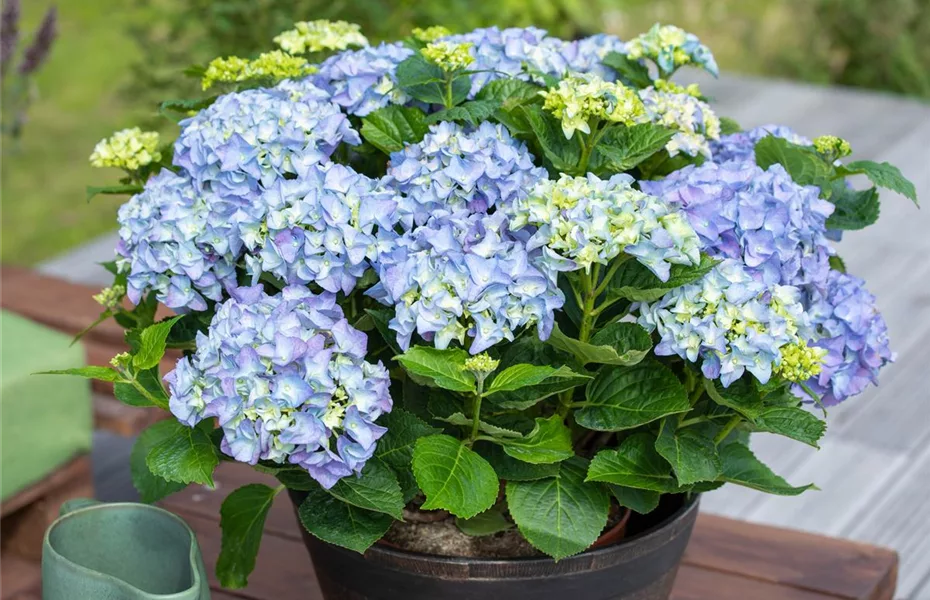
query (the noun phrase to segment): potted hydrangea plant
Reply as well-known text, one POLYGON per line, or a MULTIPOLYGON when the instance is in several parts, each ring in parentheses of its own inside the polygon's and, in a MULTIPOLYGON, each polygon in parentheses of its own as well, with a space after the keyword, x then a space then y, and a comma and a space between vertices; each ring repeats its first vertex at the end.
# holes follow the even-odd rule
POLYGON ((689 33, 661 25, 626 43, 606 34, 565 42, 537 29, 418 30, 401 42, 371 46, 351 23, 303 22, 274 40, 282 48, 251 59, 224 57, 193 71, 215 96, 161 105, 165 113, 182 115, 178 140, 160 148, 157 135, 129 129, 98 145, 92 161, 126 171, 119 185, 89 192, 133 194, 121 210, 114 285, 100 294, 104 313, 126 327, 130 351, 106 365, 71 372, 114 382, 116 396, 130 405, 162 407, 174 416, 143 432, 133 452, 133 479, 147 502, 191 484, 208 485, 220 460, 242 461, 278 478, 281 486, 249 485, 230 493, 222 508, 223 545, 216 571, 224 586, 244 586, 254 563, 266 514, 277 494, 290 493, 327 598, 558 598, 571 591, 585 598, 666 598, 697 513, 698 494, 731 483, 790 496, 812 487, 791 485, 762 464, 748 448, 748 433, 769 431, 816 447, 826 427, 818 412, 864 390, 892 358, 884 323, 863 281, 848 273, 829 241, 878 218, 878 187, 916 199, 913 185, 891 164, 849 160, 849 144, 829 135, 811 141, 775 126, 746 130, 715 113, 696 86, 683 87, 669 79, 683 65, 718 71, 710 51, 689 33), (184 354, 163 381, 157 367, 168 347, 184 354), (858 190, 846 181, 863 174, 873 185, 858 190), (159 302, 177 315, 155 321, 159 302))

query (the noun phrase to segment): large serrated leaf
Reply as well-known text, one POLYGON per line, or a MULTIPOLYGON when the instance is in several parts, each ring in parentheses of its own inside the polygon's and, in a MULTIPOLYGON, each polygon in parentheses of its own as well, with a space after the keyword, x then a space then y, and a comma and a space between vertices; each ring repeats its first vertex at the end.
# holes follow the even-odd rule
POLYGON ((156 502, 187 487, 186 483, 169 481, 152 473, 146 463, 146 458, 153 447, 176 433, 176 429, 171 421, 165 419, 150 426, 141 433, 134 444, 130 456, 130 469, 132 482, 139 494, 141 502, 150 503, 156 502))
POLYGON ((349 504, 364 509, 388 514, 398 520, 403 520, 404 501, 400 485, 397 478, 391 469, 379 460, 372 460, 367 463, 359 476, 350 475, 339 480, 333 487, 328 490, 330 494, 349 504))
POLYGON ((426 116, 422 111, 416 108, 391 105, 373 112, 362 119, 361 135, 372 145, 387 154, 402 150, 406 145, 416 143, 422 140, 429 128, 426 116))
POLYGON ((430 115, 427 120, 430 124, 446 121, 455 121, 464 122, 476 126, 485 121, 501 106, 497 101, 489 100, 477 100, 468 102, 455 107, 439 111, 430 115))
POLYGON ((208 433, 211 429, 211 423, 205 420, 193 428, 176 421, 170 420, 166 424, 163 439, 152 447, 146 459, 146 464, 152 473, 169 481, 184 483, 198 483, 213 487, 213 472, 219 462, 213 443, 208 433))
POLYGON ((834 173, 833 166, 817 153, 809 146, 795 144, 783 138, 772 135, 768 135, 757 142, 755 148, 755 157, 757 165, 764 170, 777 163, 781 165, 796 183, 803 185, 815 185, 824 188, 828 187, 834 173))
POLYGON ((774 406, 766 408, 755 417, 754 430, 785 436, 812 446, 818 448, 818 443, 826 431, 826 423, 810 412, 800 407, 780 406, 774 406))
POLYGON ((768 467, 758 460, 749 448, 740 442, 730 442, 719 449, 722 471, 720 479, 725 482, 737 484, 764 492, 778 495, 791 496, 798 495, 809 489, 816 489, 813 484, 797 487, 791 486, 782 478, 772 472, 768 467))
POLYGON ((222 530, 221 549, 216 566, 216 574, 223 587, 233 589, 246 587, 248 575, 254 570, 256 559, 262 538, 265 521, 272 504, 279 490, 260 484, 250 484, 234 490, 224 501, 220 510, 221 518, 220 526, 222 530))
POLYGON ((843 180, 832 183, 833 191, 829 199, 834 205, 834 211, 826 221, 826 226, 831 229, 846 230, 860 230, 877 222, 880 212, 880 204, 877 189, 873 187, 866 190, 859 191, 847 188, 843 180))
POLYGON ((166 349, 167 338, 173 326, 182 316, 176 316, 149 326, 141 331, 139 339, 140 347, 133 357, 133 365, 136 369, 145 370, 156 367, 163 357, 166 349))
POLYGON ((538 464, 548 464, 560 462, 574 456, 571 431, 563 422, 562 418, 556 415, 546 418, 536 418, 534 429, 525 437, 514 439, 504 439, 499 441, 506 453, 512 457, 527 463, 538 464))
POLYGON ((648 269, 636 260, 628 260, 621 265, 607 284, 604 293, 604 298, 610 301, 618 299, 624 299, 636 302, 652 302, 662 297, 671 290, 699 280, 716 266, 718 261, 702 254, 700 264, 692 266, 672 265, 670 271, 670 275, 667 281, 663 282, 648 269))
POLYGON ((631 367, 605 367, 600 370, 597 377, 587 386, 586 400, 580 404, 574 414, 577 423, 586 428, 601 431, 620 431, 641 426, 669 415, 686 412, 690 409, 687 392, 676 376, 670 369, 655 361, 647 361, 631 367))
POLYGON ((469 356, 467 352, 461 349, 448 349, 442 350, 434 348, 421 346, 415 346, 396 358, 408 372, 425 380, 435 386, 454 391, 465 392, 475 392, 476 383, 472 374, 464 369, 465 362, 469 356))
POLYGON ((299 519, 307 531, 323 541, 352 550, 359 553, 363 553, 389 530, 394 518, 384 513, 365 510, 346 503, 332 496, 322 489, 318 487, 308 491, 308 495, 298 509, 299 519))
POLYGON ((559 172, 572 172, 577 168, 581 158, 581 149, 578 141, 579 135, 567 141, 558 121, 539 106, 530 105, 520 107, 545 156, 550 162, 555 170, 559 172))
POLYGON ((426 497, 426 501, 421 508, 425 510, 444 509, 456 516, 467 519, 490 508, 496 500, 499 489, 498 478, 490 464, 461 441, 447 435, 434 435, 417 440, 413 455, 413 470, 416 480, 426 497))
POLYGON ((895 192, 911 200, 916 204, 918 203, 917 193, 914 184, 904 176, 898 168, 886 162, 879 163, 868 160, 853 161, 845 166, 845 171, 854 174, 864 174, 875 185, 895 192))
POLYGON ((721 467, 713 437, 706 435, 703 430, 695 428, 675 429, 676 419, 669 418, 664 421, 655 445, 657 452, 668 461, 680 485, 685 486, 701 481, 712 481, 718 478, 721 467))
POLYGON ((661 151, 676 133, 671 129, 650 123, 643 123, 628 127, 623 125, 615 125, 606 130, 595 147, 588 168, 596 174, 607 176, 632 169, 656 153, 661 151))
POLYGON ((665 493, 673 493, 679 491, 679 487, 671 471, 670 465, 655 449, 655 437, 645 432, 635 434, 625 439, 618 448, 600 451, 591 462, 587 474, 587 481, 597 481, 632 488, 665 493))

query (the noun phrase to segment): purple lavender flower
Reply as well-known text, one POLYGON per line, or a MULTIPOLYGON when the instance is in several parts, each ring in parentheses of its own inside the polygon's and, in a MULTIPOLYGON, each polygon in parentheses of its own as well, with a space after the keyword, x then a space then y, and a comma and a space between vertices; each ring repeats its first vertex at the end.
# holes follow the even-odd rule
POLYGON ((18 70, 21 75, 28 75, 37 71, 47 59, 50 53, 52 45, 58 34, 57 8, 53 5, 47 11, 35 35, 32 43, 25 51, 18 70))
POLYGON ((811 140, 799 135, 786 126, 774 125, 765 125, 750 130, 722 136, 718 141, 712 141, 710 145, 713 161, 719 164, 729 161, 754 162, 755 158, 754 148, 756 143, 764 137, 771 135, 785 139, 795 144, 808 146, 812 144, 811 140))
POLYGON ((395 72, 398 65, 413 54, 413 50, 400 43, 387 44, 383 43, 378 46, 340 52, 329 58, 320 65, 318 73, 305 80, 329 93, 333 102, 344 108, 347 113, 362 117, 391 103, 404 104, 409 99, 396 85, 395 72))
POLYGON ((541 266, 541 252, 529 253, 524 245, 508 232, 506 216, 501 211, 490 215, 460 211, 449 215, 437 216, 400 237, 395 248, 379 258, 379 282, 367 292, 378 301, 395 307, 395 315, 389 325, 397 333, 400 346, 407 349, 414 332, 440 349, 455 341, 465 346, 466 337, 471 338, 470 353, 476 354, 503 340, 513 340, 520 327, 536 324, 540 339, 547 339, 553 327, 555 310, 563 306, 564 298, 556 285, 556 273, 541 266))
POLYGON ((0 73, 5 74, 10 61, 16 49, 19 39, 19 22, 21 13, 19 0, 7 0, 3 3, 2 12, 0 15, 0 73))
POLYGON ((408 230, 414 223, 421 224, 438 211, 447 213, 465 208, 473 212, 486 212, 493 207, 507 205, 524 196, 534 183, 547 177, 546 171, 536 165, 525 144, 514 139, 505 127, 487 122, 474 129, 448 122, 443 122, 432 126, 422 141, 392 155, 388 176, 401 195, 398 208, 400 219, 408 230))
POLYGON ((118 210, 120 240, 117 247, 117 265, 122 270, 128 270, 127 295, 136 305, 147 292, 155 291, 159 301, 178 312, 201 311, 207 308, 206 299, 221 301, 224 289, 235 285, 235 262, 242 245, 235 229, 227 220, 217 217, 216 209, 223 204, 211 194, 199 192, 189 178, 164 170, 147 182, 143 191, 133 197, 118 210))
MULTIPOLYGON (((831 406, 860 393, 871 383, 877 385, 879 372, 882 367, 895 360, 895 354, 890 350, 886 324, 875 304, 875 298, 866 290, 864 281, 853 276, 830 270, 824 292, 811 287, 808 291, 807 308, 816 331, 812 345, 828 350, 820 374, 806 383, 819 396, 824 405, 831 406)), ((799 387, 795 387, 795 393, 802 398, 809 399, 808 395, 799 387)))
POLYGON ((315 295, 302 286, 289 287, 274 296, 266 295, 260 286, 235 290, 232 298, 220 305, 206 335, 198 334, 196 354, 179 360, 176 369, 165 377, 170 389, 170 411, 183 423, 191 427, 206 418, 215 417, 223 432, 222 451, 236 460, 254 465, 260 460, 300 465, 327 490, 342 478, 361 471, 386 429, 374 423, 380 415, 392 409, 388 371, 380 364, 365 362, 367 336, 349 325, 332 294, 315 295))
POLYGON ((643 191, 663 198, 674 205, 680 205, 701 239, 703 249, 713 257, 740 259, 754 277, 768 285, 823 285, 829 269, 828 259, 833 252, 825 236, 825 221, 833 210, 833 205, 819 198, 818 187, 797 185, 780 165, 774 164, 764 171, 751 162, 728 161, 722 164, 708 163, 699 167, 690 166, 673 173, 663 180, 640 182, 643 191))

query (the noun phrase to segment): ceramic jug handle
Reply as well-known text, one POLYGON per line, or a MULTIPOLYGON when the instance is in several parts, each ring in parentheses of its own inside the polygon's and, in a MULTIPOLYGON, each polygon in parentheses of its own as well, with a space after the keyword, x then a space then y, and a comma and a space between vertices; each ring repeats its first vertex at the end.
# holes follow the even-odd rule
POLYGON ((80 509, 101 504, 99 500, 84 498, 75 498, 66 501, 61 505, 59 513, 62 516, 80 509))

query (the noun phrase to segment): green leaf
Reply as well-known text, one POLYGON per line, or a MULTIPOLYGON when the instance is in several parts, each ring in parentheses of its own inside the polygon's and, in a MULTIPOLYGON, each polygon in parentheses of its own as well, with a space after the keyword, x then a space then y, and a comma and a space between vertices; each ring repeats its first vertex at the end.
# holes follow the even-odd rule
POLYGON ((365 510, 346 503, 332 496, 321 488, 310 489, 307 496, 298 509, 298 516, 305 529, 311 534, 325 542, 349 549, 362 554, 389 530, 394 520, 391 516, 383 513, 365 510))
POLYGON ((213 487, 213 472, 219 461, 213 444, 208 433, 213 425, 210 421, 204 421, 194 427, 189 427, 177 421, 169 420, 171 430, 166 426, 164 439, 153 446, 146 459, 146 463, 152 473, 170 481, 185 483, 198 483, 213 487))
POLYGON ((845 263, 842 258, 837 255, 828 257, 829 265, 831 269, 838 271, 842 273, 846 273, 847 271, 845 263))
POLYGON ((485 442, 480 442, 475 445, 476 451, 490 463, 500 479, 507 481, 529 481, 556 476, 559 470, 559 463, 541 464, 532 464, 518 460, 506 454, 501 446, 485 442))
POLYGON ((261 484, 250 484, 239 488, 229 494, 220 509, 222 534, 221 549, 216 565, 216 573, 221 585, 226 588, 234 589, 246 587, 248 575, 253 571, 261 542, 265 521, 274 500, 280 490, 261 484))
POLYGON ((138 194, 144 190, 141 186, 134 184, 126 184, 122 185, 100 186, 86 186, 86 199, 88 202, 98 195, 131 195, 138 194))
POLYGON ((758 390, 749 377, 743 377, 726 388, 717 380, 710 380, 704 379, 704 387, 709 397, 718 404, 732 409, 739 413, 751 422, 755 422, 756 418, 765 410, 764 403, 758 390))
POLYGON ((600 431, 618 431, 635 428, 672 414, 687 412, 690 408, 687 393, 675 374, 670 369, 655 361, 647 361, 631 367, 606 367, 600 370, 597 377, 587 386, 586 399, 574 413, 577 424, 587 428, 600 431))
POLYGON ((152 473, 146 463, 146 458, 153 447, 175 434, 174 422, 165 419, 150 426, 141 433, 134 444, 130 456, 130 469, 133 485, 139 493, 141 501, 145 503, 153 503, 186 487, 187 483, 172 482, 152 473))
POLYGON ((815 185, 823 188, 828 186, 834 172, 833 166, 825 160, 810 147, 792 143, 782 138, 772 135, 768 135, 757 142, 755 148, 755 157, 757 165, 764 170, 773 164, 781 164, 794 181, 801 185, 815 185))
POLYGON ((71 368, 67 369, 43 371, 34 373, 36 375, 69 375, 109 382, 121 381, 123 378, 121 374, 113 368, 97 366, 86 366, 88 367, 71 368))
POLYGON ((571 354, 583 364, 593 363, 626 366, 632 366, 641 362, 651 348, 652 344, 649 334, 640 326, 634 323, 617 323, 609 325, 595 335, 589 344, 566 336, 556 324, 547 342, 553 347, 571 354))
POLYGON ((719 117, 720 123, 720 131, 721 135, 729 135, 741 132, 744 130, 742 128, 734 119, 726 117, 719 117))
POLYGON ((606 300, 624 299, 639 302, 652 302, 662 297, 671 290, 688 284, 700 279, 716 266, 717 261, 707 256, 702 254, 700 264, 694 266, 672 265, 669 279, 664 283, 648 269, 636 260, 628 260, 619 267, 607 285, 604 294, 606 300))
POLYGON ((123 403, 130 406, 143 407, 156 406, 167 409, 169 399, 162 385, 159 372, 157 368, 146 370, 135 373, 136 381, 148 394, 144 394, 131 383, 121 382, 114 383, 114 396, 123 403))
POLYGON ((302 468, 288 468, 277 470, 273 473, 280 483, 289 489, 301 491, 307 491, 319 488, 320 484, 310 477, 309 473, 302 468))
POLYGON ((895 192, 909 199, 918 204, 916 189, 913 183, 905 177, 898 168, 886 162, 878 163, 867 160, 853 161, 844 167, 846 171, 852 174, 863 174, 875 185, 895 192))
POLYGON ((158 365, 165 353, 167 337, 172 327, 181 317, 177 316, 152 325, 144 329, 140 335, 140 347, 138 351, 133 357, 133 365, 136 369, 145 370, 153 368, 158 365))
MULTIPOLYGON (((399 87, 414 99, 431 104, 444 104, 446 97, 445 75, 442 69, 429 61, 419 53, 415 53, 398 65, 395 75, 399 87)), ((465 75, 456 77, 452 83, 452 105, 458 104, 467 97, 471 87, 471 81, 469 76, 465 75)))
POLYGON ((767 432, 784 436, 804 443, 819 449, 818 443, 826 431, 826 423, 810 412, 802 408, 786 406, 774 406, 766 408, 756 416, 754 424, 754 431, 767 432))
POLYGON ((390 105, 374 112, 363 118, 360 132, 366 141, 388 155, 401 150, 408 144, 414 144, 422 140, 428 130, 428 125, 426 116, 420 109, 395 105, 390 105))
POLYGON ((413 414, 400 408, 395 407, 392 411, 379 418, 378 423, 387 428, 387 432, 378 442, 375 453, 375 457, 392 467, 399 480, 405 501, 408 501, 420 491, 413 475, 411 468, 414 445, 418 439, 441 432, 441 430, 431 426, 413 414))
POLYGON ((508 521, 500 508, 496 507, 492 508, 469 519, 457 518, 455 522, 458 528, 464 533, 470 536, 479 537, 490 535, 511 529, 515 526, 508 521))
POLYGON ((594 149, 589 167, 592 172, 607 175, 627 171, 635 167, 654 154, 662 150, 676 133, 671 129, 650 123, 643 123, 629 127, 621 125, 615 125, 607 129, 594 149))
POLYGON ((634 87, 642 89, 653 85, 653 81, 650 75, 648 67, 644 64, 638 61, 630 59, 625 55, 618 52, 611 52, 601 60, 602 64, 615 70, 618 74, 621 81, 634 87))
POLYGON ((490 464, 461 441, 447 435, 432 435, 418 440, 413 453, 413 470, 416 480, 426 497, 426 501, 421 508, 425 510, 444 509, 456 516, 467 519, 490 508, 496 500, 499 489, 498 479, 490 464))
POLYGON ((669 462, 680 486, 687 486, 700 481, 712 481, 718 478, 721 467, 713 437, 706 436, 698 428, 686 428, 675 431, 677 419, 665 419, 655 444, 656 451, 669 462))
POLYGON ((398 355, 404 352, 396 341, 396 333, 390 328, 389 323, 394 315, 394 311, 390 309, 366 309, 366 313, 371 317, 376 328, 387 345, 398 355))
POLYGON ((476 100, 467 102, 449 109, 445 109, 432 114, 427 117, 427 121, 431 124, 446 121, 455 121, 464 122, 476 126, 487 120, 500 106, 499 102, 491 100, 476 100))
POLYGON ((528 82, 514 78, 504 78, 490 81, 476 94, 476 101, 493 101, 500 105, 505 111, 510 111, 521 105, 541 100, 540 92, 543 88, 528 82))
POLYGON ((372 460, 366 464, 360 476, 348 476, 341 479, 328 491, 332 495, 347 503, 363 509, 386 513, 398 520, 403 520, 404 501, 398 480, 393 471, 383 463, 377 460, 372 460))
POLYGON ((577 136, 570 140, 566 139, 559 122, 540 107, 535 105, 528 105, 521 108, 544 154, 549 160, 556 171, 563 172, 573 172, 582 158, 577 136))
MULTIPOLYGON (((495 441, 504 441, 497 438, 517 438, 522 437, 519 432, 492 424, 482 420, 479 424, 479 431, 487 434, 495 438, 495 441)), ((471 428, 474 422, 472 418, 467 417, 461 412, 454 412, 445 416, 435 416, 439 420, 444 421, 457 426, 464 426, 471 428)))
POLYGON ((588 375, 576 373, 567 367, 538 366, 527 364, 518 364, 507 368, 497 374, 484 394, 485 396, 496 393, 514 391, 529 387, 535 387, 545 384, 557 383, 563 390, 580 385, 592 378, 588 375), (565 387, 570 382, 574 383, 569 387, 565 387))
POLYGON ((873 187, 866 190, 859 191, 847 188, 843 180, 833 182, 830 200, 835 206, 834 212, 828 218, 826 222, 827 227, 831 229, 848 230, 860 230, 875 223, 879 219, 880 205, 877 189, 873 187))
POLYGON ((590 379, 589 375, 581 372, 581 365, 569 354, 558 350, 547 343, 541 341, 533 334, 522 336, 504 348, 500 359, 499 374, 513 366, 530 364, 536 366, 547 366, 555 369, 542 383, 504 392, 496 391, 487 398, 494 407, 508 410, 524 410, 551 396, 587 383, 590 379))
POLYGON ((175 121, 188 117, 192 111, 198 111, 208 107, 214 103, 219 96, 215 95, 206 98, 194 99, 168 100, 161 103, 158 109, 159 113, 175 121), (180 119, 176 117, 180 114, 180 119))
POLYGON ((680 490, 671 472, 669 464, 655 449, 655 437, 645 432, 635 434, 625 439, 618 448, 599 451, 591 462, 587 475, 586 481, 597 481, 627 487, 663 493, 674 493, 680 490))
POLYGON ((548 464, 560 462, 574 456, 571 431, 563 422, 561 416, 553 415, 548 418, 536 418, 534 428, 527 436, 516 439, 506 439, 494 440, 502 445, 505 452, 512 457, 527 463, 538 464, 548 464))
POLYGON ((642 515, 648 514, 657 508, 661 495, 659 492, 626 487, 612 484, 608 487, 620 506, 626 507, 642 515))
POLYGON ((465 362, 469 356, 466 351, 458 348, 442 350, 430 347, 414 346, 405 353, 396 357, 403 366, 407 372, 424 380, 428 384, 445 389, 462 392, 476 392, 476 383, 472 374, 465 370, 465 362))
POLYGON ((609 509, 609 498, 605 487, 585 482, 585 463, 580 458, 562 462, 557 477, 525 482, 507 481, 506 495, 509 512, 523 536, 536 548, 557 560, 579 553, 591 546, 606 526, 609 509))
POLYGON ((813 484, 797 487, 793 487, 782 478, 772 472, 768 467, 758 460, 748 447, 738 442, 732 442, 722 446, 719 450, 722 468, 720 479, 725 482, 737 484, 764 492, 778 495, 791 496, 798 495, 809 489, 816 488, 813 484))

